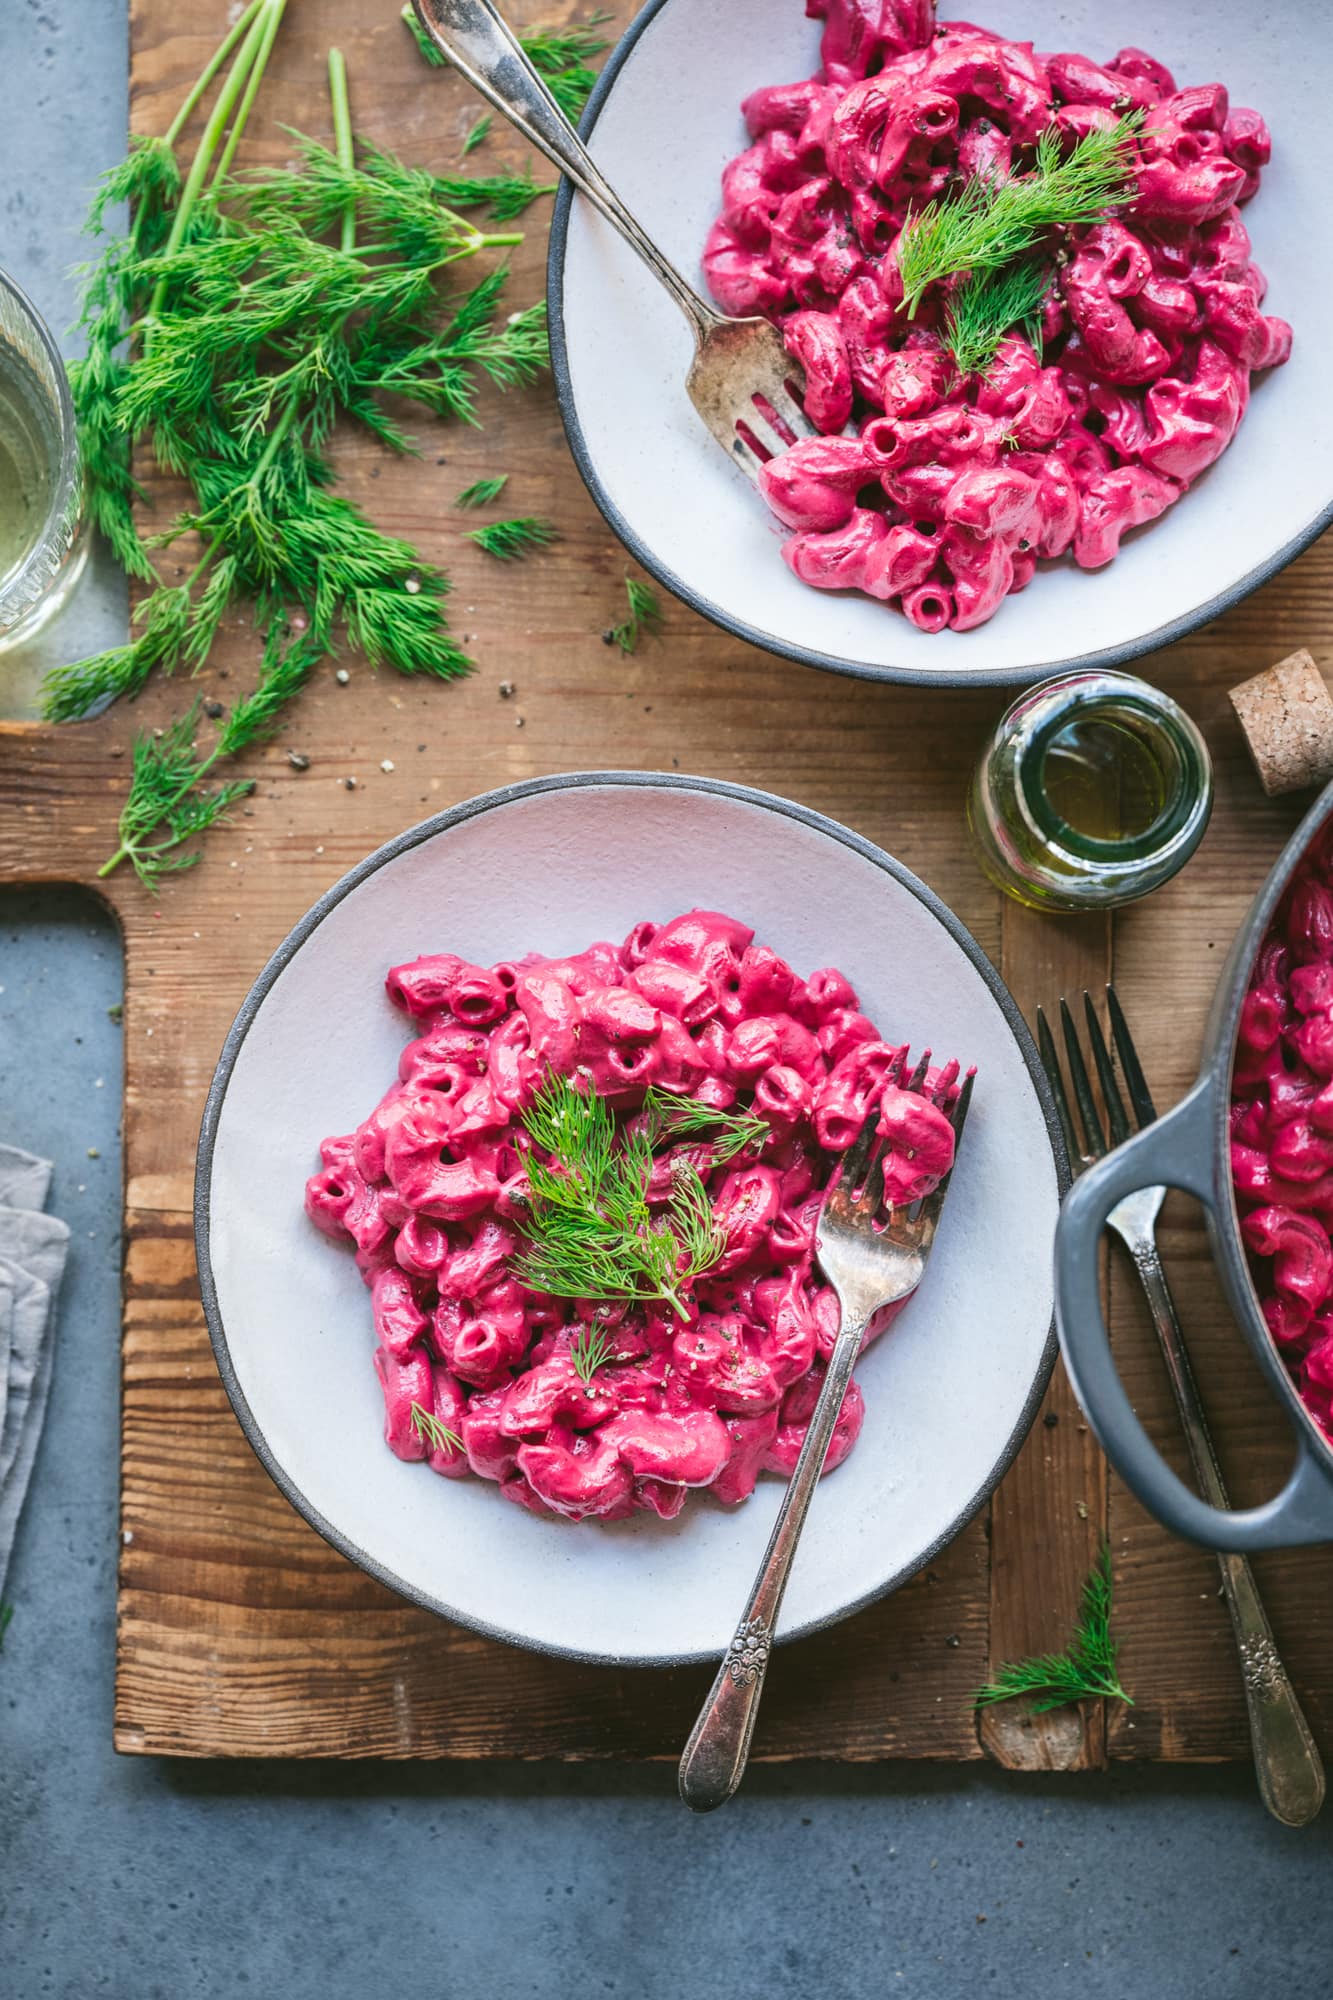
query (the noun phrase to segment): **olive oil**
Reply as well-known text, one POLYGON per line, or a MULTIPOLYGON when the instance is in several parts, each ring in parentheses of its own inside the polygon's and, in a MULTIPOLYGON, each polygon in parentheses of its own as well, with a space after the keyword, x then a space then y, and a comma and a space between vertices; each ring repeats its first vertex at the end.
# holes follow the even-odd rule
POLYGON ((1169 773, 1165 771, 1155 743, 1130 721, 1108 715, 1075 717, 1049 741, 1040 780, 1054 814, 1076 834, 1101 842, 1117 843, 1141 837, 1158 822, 1169 801, 1169 773))
POLYGON ((24 355, 0 340, 0 585, 22 565, 42 541, 53 504, 59 475, 61 442, 50 399, 24 355))
POLYGON ((1029 690, 1008 709, 978 765, 968 800, 968 819, 981 864, 991 881, 1017 900, 1037 909, 1074 911, 1113 907, 1153 891, 1184 865, 1204 833, 1212 802, 1211 772, 1207 749, 1196 727, 1174 701, 1148 684, 1123 674, 1087 671, 1065 674, 1029 690))

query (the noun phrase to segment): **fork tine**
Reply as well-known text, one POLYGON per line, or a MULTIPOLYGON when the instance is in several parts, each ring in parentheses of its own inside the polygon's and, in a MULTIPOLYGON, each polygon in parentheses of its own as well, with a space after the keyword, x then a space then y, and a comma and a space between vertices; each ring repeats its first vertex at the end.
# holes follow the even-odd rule
POLYGON ((1107 1142, 1098 1117, 1088 1075, 1070 1011, 1063 996, 1060 1001, 1061 1019, 1067 1059, 1080 1119, 1086 1142, 1082 1150, 1088 1154, 1099 1157, 1107 1151, 1107 1142))
POLYGON ((876 1152, 869 1170, 860 1202, 856 1204, 857 1214, 865 1213, 872 1217, 878 1215, 884 1199, 885 1175, 885 1164, 888 1148, 881 1146, 876 1152))
POLYGON ((738 418, 758 443, 774 458, 789 449, 789 442, 774 425, 756 397, 749 402, 738 418))
POLYGON ((1089 994, 1085 991, 1083 996, 1086 1023, 1107 1115, 1111 1144, 1117 1146, 1125 1142, 1131 1134, 1123 1098, 1116 1080, 1104 1035, 1089 994))
POLYGON ((1082 1155, 1074 1131, 1069 1100, 1050 1027, 1044 1010, 1040 1006, 1036 1009, 1039 1055, 1053 1094, 1071 1171, 1075 1170, 1082 1155))
POLYGON ((929 1249, 958 1158, 963 1130, 969 1112, 976 1072, 973 1068, 968 1072, 949 1117, 954 1133, 954 1156, 947 1171, 937 1186, 920 1204, 921 1242, 923 1250, 929 1249))
POLYGON ((901 1087, 905 1090, 911 1092, 919 1092, 929 1069, 932 1052, 927 1048, 923 1053, 907 1082, 901 1087))
POLYGON ((849 1199, 853 1190, 865 1180, 876 1128, 880 1118, 880 1108, 877 1102, 867 1114, 857 1137, 843 1154, 839 1176, 840 1189, 849 1199))
POLYGON ((813 435, 814 427, 802 407, 789 390, 784 387, 781 391, 770 390, 769 399, 777 417, 792 430, 797 437, 813 435))
POLYGON ((1108 985, 1106 991, 1112 1033, 1132 1105, 1140 1127, 1154 1121, 1157 1114, 1124 1014, 1113 986, 1108 985))
POLYGON ((970 1107, 976 1075, 975 1069, 970 1069, 965 1078, 952 1111, 948 1114, 954 1133, 954 1157, 947 1172, 929 1199, 940 1203, 948 1188, 952 1173, 956 1164, 962 1136, 970 1107))
POLYGON ((738 433, 733 436, 730 445, 731 455, 742 471, 756 484, 764 462, 756 451, 738 433))

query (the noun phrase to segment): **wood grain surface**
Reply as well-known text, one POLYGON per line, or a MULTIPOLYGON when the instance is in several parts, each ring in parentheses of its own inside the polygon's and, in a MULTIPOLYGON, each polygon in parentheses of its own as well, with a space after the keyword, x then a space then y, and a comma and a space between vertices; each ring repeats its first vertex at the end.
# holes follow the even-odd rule
MULTIPOLYGON (((1225 690, 1300 644, 1333 668, 1333 541, 1323 543, 1218 623, 1143 664, 1201 723, 1217 762, 1218 808, 1199 857, 1174 885, 1108 924, 1037 918, 1004 902, 979 875, 962 824, 966 779, 1004 696, 870 687, 769 659, 668 601, 664 635, 625 660, 600 637, 621 611, 628 561, 578 482, 549 386, 483 401, 484 431, 421 425, 422 458, 395 462, 366 440, 346 439, 336 454, 349 491, 454 576, 454 622, 481 666, 472 681, 445 689, 376 676, 354 658, 346 687, 325 670, 301 700, 281 741, 251 755, 257 791, 197 869, 151 900, 122 872, 103 888, 122 925, 126 958, 125 1256, 123 1510, 114 1740, 122 1751, 187 1755, 674 1757, 710 1674, 594 1670, 509 1650, 409 1608, 335 1554, 290 1510, 251 1455, 219 1385, 198 1303, 190 1215, 195 1140, 207 1085, 232 1016, 268 955, 313 900, 379 842, 428 814, 511 779, 596 766, 695 771, 762 786, 833 815, 898 856, 956 908, 1026 1007, 1115 974, 1161 1106, 1191 1080, 1216 966, 1302 801, 1265 801, 1249 770, 1225 690), (550 515, 561 537, 549 554, 503 569, 463 539, 453 497, 475 477, 507 470, 512 512, 550 515)), ((1230 1759, 1248 1753, 1240 1680, 1211 1557, 1168 1537, 1109 1475, 1059 1369, 1043 1416, 991 1506, 929 1570, 879 1607, 782 1653, 772 1674, 756 1751, 762 1757, 997 1759, 1027 1768, 1082 1768, 1112 1758, 1230 1759), (1011 1707, 976 1725, 968 1696, 994 1662, 1063 1642, 1102 1533, 1111 1535, 1130 1709, 1071 1711, 1036 1725, 1011 1707)), ((356 126, 415 161, 447 166, 478 109, 459 79, 423 67, 390 5, 294 0, 247 148, 252 162, 286 155, 278 118, 328 137, 324 52, 335 41, 348 54, 356 126)), ((159 683, 131 709, 68 728, 0 725, 0 881, 92 883, 112 838, 133 732, 180 712, 187 690, 159 683)), ((1198 1213, 1170 1212, 1165 1251, 1235 1499, 1275 1490, 1291 1447, 1217 1294, 1198 1213)), ((1277 1635, 1326 1750, 1333 1750, 1333 1555, 1304 1550, 1259 1565, 1277 1635)), ((133 129, 161 131, 221 29, 222 0, 134 0, 133 129)), ((1115 1261, 1110 1276, 1117 1349, 1132 1395, 1168 1454, 1184 1457, 1150 1332, 1115 1261)), ((218 647, 200 688, 227 696, 255 675, 254 636, 238 622, 218 647)), ((514 303, 542 294, 545 217, 537 210, 513 266, 514 303)), ((522 0, 519 22, 578 18, 576 7, 522 0)), ((521 156, 498 129, 483 159, 521 156)), ((173 496, 153 480, 148 504, 165 519, 173 496)))

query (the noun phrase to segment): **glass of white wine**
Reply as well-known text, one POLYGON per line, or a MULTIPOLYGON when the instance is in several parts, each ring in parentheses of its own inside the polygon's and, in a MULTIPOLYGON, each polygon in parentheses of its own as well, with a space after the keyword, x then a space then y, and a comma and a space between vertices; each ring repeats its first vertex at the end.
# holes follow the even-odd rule
POLYGON ((0 654, 28 639, 63 602, 83 567, 88 547, 75 419, 65 368, 49 331, 24 292, 0 270, 0 654))

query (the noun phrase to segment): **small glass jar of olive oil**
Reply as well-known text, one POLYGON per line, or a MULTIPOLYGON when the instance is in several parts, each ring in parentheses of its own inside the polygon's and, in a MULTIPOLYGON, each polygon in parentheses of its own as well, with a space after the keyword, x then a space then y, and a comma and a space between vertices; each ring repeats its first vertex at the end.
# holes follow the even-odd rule
POLYGON ((1125 674, 1087 671, 1062 675, 1026 691, 1005 713, 975 772, 968 804, 968 819, 984 871, 1000 889, 1030 907, 1056 912, 1112 907, 1142 897, 1166 882, 1193 855, 1212 810, 1212 781, 1209 754, 1197 727, 1176 703, 1151 685, 1125 674))

